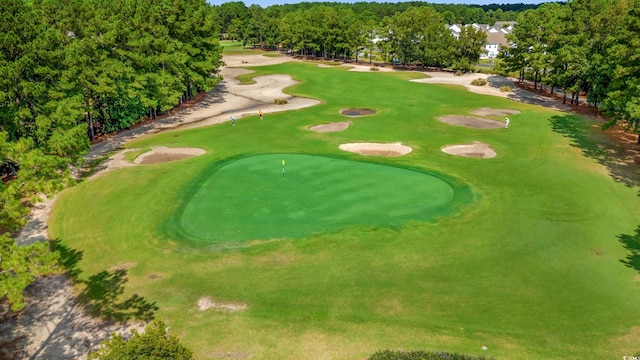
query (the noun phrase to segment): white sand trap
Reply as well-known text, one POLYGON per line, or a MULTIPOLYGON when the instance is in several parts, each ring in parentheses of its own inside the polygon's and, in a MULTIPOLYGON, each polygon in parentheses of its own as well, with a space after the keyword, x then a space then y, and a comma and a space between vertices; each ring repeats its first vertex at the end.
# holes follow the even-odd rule
POLYGON ((478 158, 493 158, 498 154, 487 144, 479 142, 475 142, 472 144, 468 144, 452 145, 444 147, 441 150, 446 153, 453 155, 465 157, 478 158))
POLYGON ((198 308, 201 312, 208 309, 212 309, 233 312, 243 311, 243 310, 247 309, 247 305, 239 303, 229 303, 217 302, 209 296, 204 296, 199 299, 197 303, 198 308))
POLYGON ((341 131, 345 130, 350 126, 351 122, 335 122, 333 123, 323 124, 317 125, 310 127, 311 132, 312 131, 319 132, 334 132, 341 131))
POLYGON ((487 119, 470 116, 447 115, 445 116, 438 117, 438 120, 451 125, 461 126, 465 127, 474 128, 486 129, 491 128, 500 128, 505 126, 503 122, 487 119))
POLYGON ((171 161, 180 160, 186 158, 203 155, 207 151, 197 148, 179 148, 159 147, 155 147, 150 151, 139 155, 133 162, 137 164, 157 164, 171 161))
POLYGON ((474 115, 485 116, 504 116, 511 115, 520 114, 520 111, 517 110, 505 109, 483 108, 480 108, 469 112, 474 115))
POLYGON ((338 147, 344 151, 354 152, 362 155, 373 156, 402 156, 411 152, 413 148, 399 143, 352 143, 342 144, 338 147))

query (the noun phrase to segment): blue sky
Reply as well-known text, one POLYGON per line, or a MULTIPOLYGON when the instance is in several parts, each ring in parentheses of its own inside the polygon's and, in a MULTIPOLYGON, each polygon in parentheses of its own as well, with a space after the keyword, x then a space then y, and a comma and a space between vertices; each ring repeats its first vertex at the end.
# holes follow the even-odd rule
MULTIPOLYGON (((548 1, 540 0, 430 0, 429 3, 448 4, 473 4, 477 5, 500 4, 516 4, 520 3, 529 4, 538 4, 548 1)), ((240 0, 247 6, 254 4, 259 5, 264 8, 276 4, 290 4, 304 2, 299 0, 240 0)), ((233 0, 207 0, 210 4, 217 5, 232 1, 233 0)), ((362 1, 364 0, 336 0, 338 1, 328 1, 331 2, 335 2, 350 3, 362 1)), ((388 0, 384 1, 375 1, 378 2, 389 2, 394 3, 403 2, 405 1, 399 1, 388 0)), ((317 2, 323 2, 322 0, 318 0, 317 2)), ((372 1, 365 1, 363 2, 374 2, 372 1)))

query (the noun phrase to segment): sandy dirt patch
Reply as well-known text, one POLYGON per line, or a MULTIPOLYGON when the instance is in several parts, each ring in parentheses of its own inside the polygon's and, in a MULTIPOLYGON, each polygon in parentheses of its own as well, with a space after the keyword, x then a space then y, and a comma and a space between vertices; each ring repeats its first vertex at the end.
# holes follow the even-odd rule
POLYGON ((197 302, 198 310, 203 311, 210 309, 226 311, 232 312, 236 312, 246 310, 248 306, 246 304, 238 303, 219 302, 208 296, 205 296, 200 298, 197 302))
POLYGON ((357 117, 362 116, 373 115, 377 113, 377 111, 373 109, 363 108, 350 108, 346 109, 342 109, 338 112, 342 115, 352 117, 357 117))
POLYGON ((357 64, 349 63, 342 66, 349 67, 349 71, 362 72, 390 72, 395 71, 392 67, 376 66, 372 64, 361 63, 357 64))
POLYGON ((180 148, 158 147, 154 147, 152 150, 144 153, 135 158, 134 163, 139 164, 156 164, 178 160, 202 155, 206 153, 205 150, 197 148, 180 148))
MULTIPOLYGON (((320 104, 321 101, 308 98, 297 97, 284 93, 283 89, 299 84, 290 75, 276 74, 255 77, 253 84, 242 84, 236 77, 240 75, 251 73, 248 69, 224 67, 220 74, 225 78, 217 87, 218 93, 210 97, 211 105, 203 107, 188 114, 182 118, 181 129, 201 127, 228 122, 232 115, 237 119, 247 116, 257 116, 261 110, 264 115, 264 120, 267 121, 269 113, 300 109, 320 104), (276 99, 287 99, 287 104, 275 104, 276 99)), ((289 61, 292 59, 287 57, 266 58, 271 60, 259 62, 256 56, 253 61, 243 65, 265 65, 289 61)))
POLYGON ((467 127, 472 128, 487 129, 494 128, 500 128, 505 126, 503 122, 493 120, 470 116, 447 115, 445 116, 438 117, 438 120, 451 125, 467 127))
POLYGON ((471 111, 470 113, 474 115, 483 116, 506 116, 511 115, 520 114, 520 111, 516 110, 506 109, 482 108, 471 111))
POLYGON ((479 142, 475 142, 472 144, 466 144, 452 145, 446 146, 441 149, 445 153, 458 156, 476 158, 493 158, 498 154, 487 144, 479 142))
POLYGON ((363 72, 389 72, 396 71, 391 67, 378 66, 371 64, 367 64, 363 62, 361 63, 348 63, 332 65, 326 64, 318 64, 318 67, 326 68, 330 68, 340 66, 348 68, 348 71, 363 72))
POLYGON ((411 147, 402 144, 398 142, 399 143, 352 143, 342 144, 338 147, 344 151, 352 152, 368 156, 402 156, 408 154, 412 151, 411 147))
POLYGON ((323 124, 317 125, 310 127, 311 132, 312 131, 319 132, 334 132, 343 131, 347 129, 351 124, 351 122, 335 122, 333 123, 323 124))
POLYGON ((525 90, 516 86, 516 79, 498 75, 477 73, 465 74, 458 76, 451 72, 439 71, 436 72, 430 71, 420 73, 427 75, 429 78, 415 79, 409 81, 423 83, 440 84, 457 85, 462 86, 468 91, 481 94, 503 97, 519 102, 538 105, 550 108, 566 111, 572 110, 570 106, 564 104, 536 93, 525 90), (481 86, 471 85, 471 81, 481 78, 487 81, 487 85, 481 86), (508 87, 511 91, 501 91, 502 87, 508 87))
POLYGON ((89 352, 97 349, 100 341, 108 338, 113 333, 120 333, 124 338, 129 338, 133 329, 141 332, 145 326, 142 322, 130 323, 116 323, 89 316, 85 311, 82 305, 77 302, 73 290, 73 286, 66 276, 61 275, 38 279, 26 292, 26 307, 20 315, 8 313, 8 309, 0 309, 0 314, 3 318, 0 322, 0 359, 84 359, 89 352))

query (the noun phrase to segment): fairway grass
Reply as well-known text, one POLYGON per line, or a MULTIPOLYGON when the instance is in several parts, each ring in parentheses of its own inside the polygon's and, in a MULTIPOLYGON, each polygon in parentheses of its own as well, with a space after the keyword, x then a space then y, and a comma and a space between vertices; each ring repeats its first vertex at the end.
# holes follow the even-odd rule
POLYGON ((637 342, 640 295, 639 269, 623 262, 631 253, 620 243, 625 239, 637 239, 640 214, 638 190, 612 180, 601 165, 581 152, 570 136, 554 129, 552 124, 575 123, 581 118, 503 99, 469 93, 458 87, 411 83, 409 73, 362 73, 298 63, 260 67, 255 74, 290 74, 301 83, 287 90, 292 94, 323 100, 321 105, 302 110, 271 114, 262 121, 255 116, 243 117, 234 128, 227 123, 206 128, 159 133, 127 144, 128 148, 195 147, 208 151, 205 155, 168 163, 117 169, 61 193, 51 217, 50 235, 80 255, 73 265, 82 280, 127 264, 127 281, 123 298, 136 294, 160 307, 157 314, 198 358, 303 359, 362 359, 379 349, 417 349, 491 355, 501 359, 623 358, 640 350, 637 342), (467 114, 479 108, 516 109, 508 129, 473 129, 441 123, 438 116, 467 114), (341 151, 338 145, 355 142, 404 143, 414 150, 400 157, 368 157, 341 151), (320 133, 307 130, 313 125, 344 121, 339 108, 375 108, 376 115, 350 119, 351 127, 341 132, 320 133), (490 145, 498 156, 487 159, 454 156, 441 152, 442 146, 477 142, 490 145), (198 300, 206 297, 220 304, 237 304, 241 311, 218 309, 198 310, 198 300), (228 238, 234 246, 220 246, 228 238))

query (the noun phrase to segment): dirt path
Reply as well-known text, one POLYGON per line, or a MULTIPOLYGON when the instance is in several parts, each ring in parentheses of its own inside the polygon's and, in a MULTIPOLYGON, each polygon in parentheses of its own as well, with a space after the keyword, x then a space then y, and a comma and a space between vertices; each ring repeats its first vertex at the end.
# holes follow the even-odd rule
MULTIPOLYGON (((133 327, 139 328, 141 324, 116 324, 88 316, 76 300, 71 282, 64 275, 40 279, 27 290, 27 307, 18 315, 11 315, 6 308, 0 308, 0 359, 84 359, 90 350, 95 350, 101 340, 106 339, 112 331, 128 335, 133 327)), ((273 75, 256 78, 256 84, 242 86, 234 77, 247 71, 232 66, 255 66, 279 63, 294 60, 286 57, 269 57, 258 55, 246 56, 225 56, 224 60, 228 65, 220 71, 225 79, 197 105, 177 113, 121 133, 91 147, 86 157, 90 161, 119 148, 127 142, 142 135, 150 134, 170 129, 206 126, 228 121, 232 115, 238 119, 247 114, 256 114, 261 109, 267 118, 269 113, 312 106, 320 102, 310 99, 295 98, 282 92, 285 87, 296 84, 288 75, 273 75), (278 97, 287 99, 289 103, 283 106, 275 105, 273 100, 278 97)), ((438 72, 428 74, 432 78, 416 80, 417 82, 455 84, 464 86, 471 91, 505 97, 518 101, 566 110, 560 103, 512 86, 513 92, 507 93, 499 91, 500 86, 513 84, 513 80, 493 75, 474 74, 461 76, 438 72), (470 85, 471 80, 479 77, 487 78, 488 85, 479 87, 470 85)), ((46 200, 34 207, 28 223, 16 239, 19 244, 27 244, 48 239, 47 228, 48 217, 55 198, 46 200)), ((121 151, 102 164, 98 171, 126 165, 121 151)), ((354 71, 369 71, 369 66, 350 65, 354 71)))

